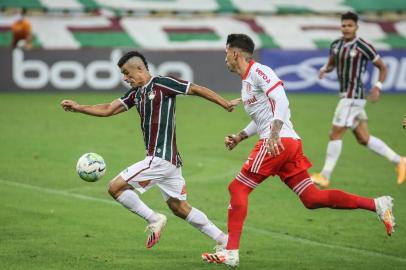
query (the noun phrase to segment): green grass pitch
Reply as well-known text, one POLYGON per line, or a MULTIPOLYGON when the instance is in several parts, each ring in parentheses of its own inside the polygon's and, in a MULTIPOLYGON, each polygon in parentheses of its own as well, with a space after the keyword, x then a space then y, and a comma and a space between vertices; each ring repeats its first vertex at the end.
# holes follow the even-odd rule
MULTIPOLYGON (((44 93, 0 94, 0 269, 224 269, 220 266, 203 264, 200 258, 201 253, 213 249, 214 243, 187 223, 170 214, 157 187, 142 195, 143 200, 154 209, 167 215, 168 222, 158 245, 150 250, 145 248, 145 222, 125 209, 108 196, 106 189, 107 183, 123 169, 144 157, 143 144, 136 109, 110 118, 97 118, 84 115, 64 112, 58 105, 63 98, 71 98, 86 104, 109 102, 121 93, 98 94, 65 92, 56 94, 44 93), (107 162, 107 173, 98 183, 88 183, 80 180, 75 171, 76 160, 84 153, 91 151, 101 154, 107 162)), ((395 197, 396 232, 391 238, 387 238, 384 227, 373 213, 360 210, 349 211, 322 209, 311 211, 304 208, 298 198, 277 178, 267 180, 252 193, 240 251, 240 269, 406 269, 406 185, 398 186, 393 165, 355 142, 349 131, 344 138, 343 151, 332 180, 332 187, 371 197, 387 194, 395 197)), ((187 182, 188 200, 194 206, 201 209, 221 228, 226 230, 228 195, 227 186, 239 170, 257 139, 250 138, 233 151, 226 151, 222 141, 226 134, 239 131, 249 121, 241 106, 231 114, 199 97, 180 97, 177 104, 177 136, 179 149, 184 161, 183 173, 187 182)), ((303 139, 304 151, 314 164, 310 172, 318 171, 323 163, 331 120, 338 99, 335 95, 289 94, 294 126, 303 139)), ((378 104, 368 104, 367 110, 370 120, 370 131, 400 153, 406 155, 406 130, 401 129, 401 119, 406 110, 406 95, 384 95, 378 104)), ((237 93, 226 97, 238 97, 237 93)))

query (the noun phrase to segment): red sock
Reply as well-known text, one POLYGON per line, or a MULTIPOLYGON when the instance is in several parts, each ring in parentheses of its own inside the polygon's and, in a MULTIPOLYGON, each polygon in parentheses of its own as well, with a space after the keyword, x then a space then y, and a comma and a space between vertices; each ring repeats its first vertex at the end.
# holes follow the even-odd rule
POLYGON ((252 189, 246 185, 235 179, 230 183, 228 188, 231 196, 230 201, 230 205, 228 211, 228 237, 227 250, 239 249, 241 235, 244 222, 247 214, 248 204, 248 196, 252 189))
MULTIPOLYGON (((359 196, 357 195, 344 192, 344 191, 332 189, 321 190, 313 184, 309 184, 302 192, 299 196, 306 208, 313 209, 326 207, 330 208, 339 209, 363 209, 373 211, 375 211, 375 204, 373 199, 359 196)), ((286 179, 285 183, 294 191, 295 187, 303 181, 307 181, 310 177, 307 172, 303 172, 287 179, 286 179)))

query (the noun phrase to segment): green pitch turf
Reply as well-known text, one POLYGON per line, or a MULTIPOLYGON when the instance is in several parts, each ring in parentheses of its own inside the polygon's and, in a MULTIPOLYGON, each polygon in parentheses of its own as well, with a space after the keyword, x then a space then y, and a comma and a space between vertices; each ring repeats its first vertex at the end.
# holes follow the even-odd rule
MULTIPOLYGON (((150 250, 145 248, 145 222, 125 209, 110 198, 106 191, 107 182, 128 165, 143 159, 144 154, 138 116, 135 110, 109 118, 99 118, 64 112, 58 104, 64 98, 73 98, 82 103, 100 103, 109 102, 120 94, 81 94, 65 92, 57 94, 0 94, 0 269, 223 269, 223 266, 207 265, 200 261, 200 253, 213 249, 214 243, 187 223, 170 214, 157 187, 142 196, 143 200, 154 209, 167 215, 168 222, 158 245, 150 250), (101 154, 107 162, 107 173, 98 183, 88 183, 80 180, 75 171, 76 160, 84 153, 91 151, 101 154)), ((371 197, 387 194, 395 198, 395 215, 398 226, 394 235, 388 239, 383 225, 377 219, 374 213, 360 210, 349 211, 322 209, 312 211, 304 208, 294 193, 276 178, 270 179, 258 187, 250 198, 249 211, 240 249, 241 269, 406 269, 406 184, 398 187, 393 165, 355 142, 349 132, 345 137, 343 151, 332 180, 332 187, 371 197)), ((227 186, 239 170, 256 141, 253 137, 231 152, 224 150, 223 139, 226 134, 239 131, 249 121, 241 106, 232 114, 198 97, 181 97, 177 104, 177 136, 179 148, 184 161, 183 173, 187 182, 188 200, 194 206, 201 209, 222 229, 226 229, 228 198, 227 186)), ((334 95, 289 95, 295 127, 303 139, 305 154, 315 163, 310 172, 318 171, 323 164, 330 123, 337 100, 334 95)), ((368 106, 371 133, 387 142, 393 149, 406 155, 406 130, 401 129, 401 119, 406 110, 406 95, 383 95, 378 104, 368 106)))

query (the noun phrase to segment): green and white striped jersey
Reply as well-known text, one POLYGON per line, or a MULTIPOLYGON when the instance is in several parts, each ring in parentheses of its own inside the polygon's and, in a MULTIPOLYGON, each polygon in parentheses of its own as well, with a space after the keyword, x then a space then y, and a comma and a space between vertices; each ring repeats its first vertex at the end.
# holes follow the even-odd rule
POLYGON ((146 151, 147 156, 157 156, 170 162, 178 167, 182 165, 182 161, 179 154, 176 143, 176 131, 175 116, 176 96, 180 94, 186 95, 191 83, 170 77, 164 77, 158 76, 152 78, 145 86, 131 89, 124 96, 119 99, 127 110, 135 106, 141 118, 141 127, 143 134, 146 151))
POLYGON ((365 72, 368 61, 372 61, 375 62, 379 57, 374 47, 361 38, 357 37, 352 41, 346 42, 341 38, 333 41, 330 47, 330 55, 334 57, 337 74, 340 86, 339 92, 341 97, 357 99, 365 99, 365 91, 362 79, 363 73, 365 72))

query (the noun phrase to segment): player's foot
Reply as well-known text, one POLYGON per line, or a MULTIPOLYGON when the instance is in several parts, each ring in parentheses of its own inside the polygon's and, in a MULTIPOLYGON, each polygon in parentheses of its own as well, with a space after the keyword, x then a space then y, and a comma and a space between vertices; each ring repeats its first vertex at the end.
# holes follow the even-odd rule
POLYGON ((311 178, 312 182, 320 186, 321 187, 325 188, 329 186, 329 179, 328 179, 321 175, 321 173, 315 173, 311 175, 311 178))
POLYGON ((146 231, 148 231, 148 235, 146 245, 147 248, 151 248, 159 241, 161 234, 162 229, 163 229, 166 224, 167 219, 165 215, 159 213, 157 214, 159 218, 156 222, 152 223, 151 223, 146 227, 146 231))
POLYGON ((378 217, 384 224, 386 228, 387 235, 390 236, 394 232, 395 220, 392 210, 393 206, 393 198, 389 196, 384 196, 374 199, 374 200, 378 217))
POLYGON ((203 261, 205 261, 209 263, 222 264, 235 268, 239 265, 239 254, 238 250, 223 250, 223 251, 212 253, 203 253, 202 256, 203 261))
POLYGON ((399 184, 403 184, 405 182, 406 178, 406 157, 401 157, 400 161, 396 168, 397 173, 398 173, 397 183, 399 184))

